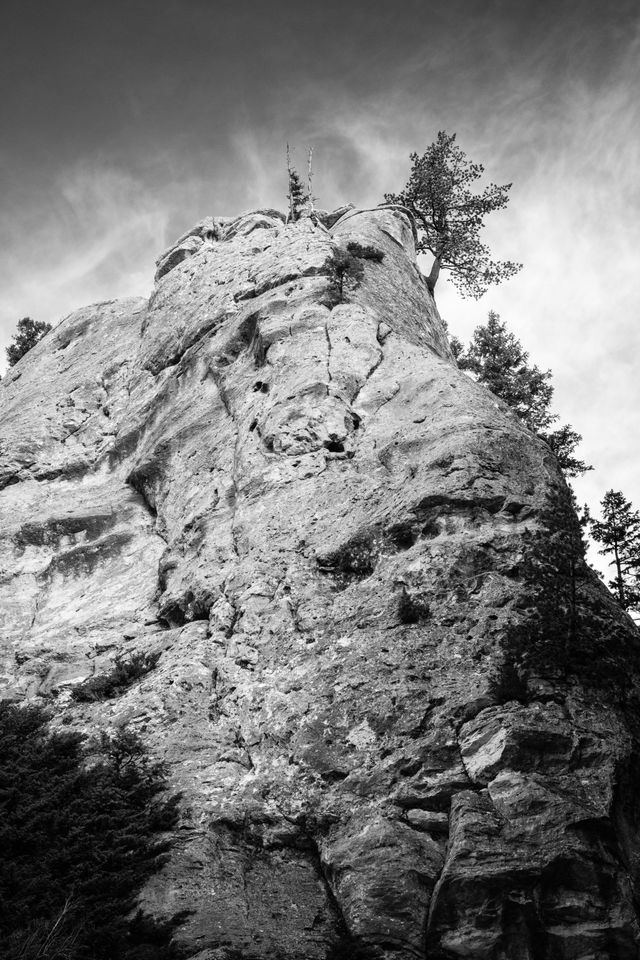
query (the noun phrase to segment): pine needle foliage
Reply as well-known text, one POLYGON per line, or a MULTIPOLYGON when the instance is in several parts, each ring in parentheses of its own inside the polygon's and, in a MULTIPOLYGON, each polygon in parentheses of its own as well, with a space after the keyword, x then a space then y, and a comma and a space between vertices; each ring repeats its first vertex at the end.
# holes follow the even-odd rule
POLYGON ((160 658, 160 653, 149 653, 137 652, 128 658, 119 656, 115 657, 113 668, 109 673, 92 677, 72 689, 72 697, 79 702, 91 702, 113 698, 123 694, 131 685, 154 669, 160 658))
POLYGON ((614 569, 614 575, 608 585, 617 598, 623 609, 640 613, 640 514, 624 496, 621 492, 613 490, 608 490, 601 502, 601 520, 590 520, 591 536, 601 545, 600 554, 611 558, 609 562, 614 569))
POLYGON ((136 898, 145 882, 162 866, 169 846, 165 833, 176 824, 178 796, 167 797, 164 765, 150 761, 138 736, 125 730, 101 739, 98 757, 90 756, 87 739, 77 732, 48 732, 48 714, 40 707, 22 707, 6 702, 0 704, 0 955, 5 960, 152 960, 167 960, 176 955, 169 944, 174 923, 158 923, 136 911, 136 898))
POLYGON ((35 321, 29 317, 25 317, 18 321, 17 326, 17 331, 13 337, 13 343, 5 349, 9 367, 13 366, 47 334, 51 329, 51 325, 42 321, 35 321))
POLYGON ((517 700, 524 703, 555 697, 558 689, 578 683, 586 689, 604 691, 617 703, 630 709, 628 716, 634 724, 638 724, 638 702, 634 679, 640 666, 640 647, 636 631, 614 601, 595 588, 592 571, 586 561, 583 524, 576 514, 574 497, 569 487, 560 487, 546 509, 537 517, 536 526, 524 534, 521 555, 517 564, 509 568, 507 576, 516 577, 520 584, 501 642, 501 656, 492 680, 493 693, 499 703, 517 700))
POLYGON ((451 347, 459 366, 509 405, 527 426, 533 432, 550 446, 566 476, 573 477, 583 474, 592 468, 575 456, 575 451, 582 438, 570 424, 554 427, 560 418, 550 410, 554 391, 551 370, 544 371, 529 362, 529 355, 520 342, 495 312, 490 310, 487 323, 476 328, 471 342, 467 348, 455 337, 451 339, 451 347))
POLYGON ((290 201, 290 208, 292 212, 291 219, 294 221, 299 219, 300 213, 304 207, 309 198, 303 187, 302 181, 299 175, 295 170, 291 170, 289 174, 289 192, 288 196, 290 201))
POLYGON ((566 488, 558 493, 555 503, 540 516, 538 529, 524 532, 522 555, 517 569, 513 571, 522 582, 523 591, 503 641, 503 659, 494 680, 494 693, 498 701, 519 700, 527 703, 530 697, 530 680, 564 682, 574 668, 581 627, 581 621, 578 594, 587 570, 584 558, 585 548, 581 527, 575 512, 570 491, 566 488))
POLYGON ((376 263, 381 263, 384 257, 384 252, 370 245, 363 245, 356 241, 349 241, 346 249, 339 249, 335 251, 330 262, 330 275, 336 288, 337 302, 343 302, 348 289, 355 289, 364 278, 364 266, 363 261, 370 261, 376 263))
POLYGON ((288 192, 287 197, 289 204, 289 213, 288 218, 289 222, 294 222, 298 220, 302 211, 310 199, 310 194, 305 191, 301 178, 293 166, 291 160, 291 152, 288 143, 286 149, 288 184, 288 192))
POLYGON ((456 144, 456 135, 440 131, 436 139, 421 156, 415 152, 410 155, 412 166, 409 180, 401 192, 385 194, 385 201, 405 206, 413 213, 419 233, 418 251, 431 253, 435 259, 427 282, 432 294, 441 269, 446 269, 463 297, 481 298, 491 284, 498 284, 517 273, 523 265, 510 261, 493 261, 489 249, 479 238, 486 216, 507 206, 511 184, 499 185, 492 183, 481 192, 474 192, 472 186, 484 173, 483 165, 471 162, 456 144))

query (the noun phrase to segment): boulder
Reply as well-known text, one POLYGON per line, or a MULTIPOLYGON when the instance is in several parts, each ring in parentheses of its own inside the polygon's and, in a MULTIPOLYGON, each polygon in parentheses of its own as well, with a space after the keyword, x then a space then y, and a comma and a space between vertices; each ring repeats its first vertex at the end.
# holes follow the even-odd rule
POLYGON ((183 240, 173 247, 159 258, 156 264, 157 268, 154 278, 156 282, 177 266, 181 262, 190 257, 202 247, 204 242, 200 236, 190 234, 183 240))

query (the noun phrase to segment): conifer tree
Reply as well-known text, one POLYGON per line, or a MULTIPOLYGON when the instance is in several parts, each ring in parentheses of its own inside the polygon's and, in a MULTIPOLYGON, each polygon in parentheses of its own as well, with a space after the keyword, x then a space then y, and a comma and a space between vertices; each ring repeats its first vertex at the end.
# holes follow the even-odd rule
POLYGON ((550 446, 567 476, 574 477, 592 469, 573 454, 582 437, 568 424, 552 429, 560 418, 550 410, 554 389, 551 383, 552 373, 529 363, 529 354, 495 311, 490 311, 487 323, 476 328, 471 342, 466 350, 457 338, 452 338, 451 347, 460 367, 510 405, 527 426, 550 446))
POLYGON ((603 547, 599 550, 601 555, 611 557, 609 564, 614 567, 614 577, 609 583, 609 587, 616 595, 623 609, 640 612, 640 514, 624 496, 621 492, 612 490, 608 490, 601 502, 602 519, 590 521, 592 537, 603 547))
POLYGON ((29 317, 25 317, 18 321, 17 326, 17 330, 13 338, 14 342, 6 349, 7 358, 9 366, 13 366, 46 335, 47 332, 51 330, 51 325, 42 321, 35 321, 29 317))
POLYGON ((526 703, 530 699, 527 678, 534 677, 556 681, 566 679, 579 657, 577 640, 582 630, 578 592, 587 570, 584 559, 585 547, 581 524, 576 515, 571 490, 560 488, 539 516, 539 528, 523 532, 522 557, 519 567, 523 593, 518 603, 518 612, 506 627, 502 642, 504 658, 496 673, 494 691, 500 703, 516 698, 526 703))
POLYGON ((470 186, 483 175, 484 167, 469 160, 464 152, 455 144, 456 136, 440 131, 435 140, 421 157, 415 152, 410 155, 412 166, 409 181, 398 194, 385 193, 385 201, 403 205, 411 211, 415 219, 419 235, 418 251, 432 253, 434 260, 427 282, 432 294, 442 268, 449 270, 453 281, 463 296, 479 299, 491 284, 497 284, 517 273, 523 265, 509 261, 492 261, 488 247, 480 241, 479 235, 488 214, 506 207, 511 183, 500 186, 492 183, 480 193, 474 193, 470 186))
POLYGON ((102 737, 97 756, 80 733, 48 731, 48 715, 39 707, 21 707, 6 701, 0 707, 0 956, 5 960, 167 960, 174 955, 170 942, 173 923, 160 923, 135 912, 136 898, 146 880, 161 866, 168 846, 165 832, 176 824, 178 797, 167 797, 165 768, 149 759, 138 737, 126 731, 102 737))
POLYGON ((289 144, 287 144, 286 152, 287 160, 288 184, 288 192, 289 210, 288 221, 293 222, 297 221, 303 208, 309 199, 309 194, 305 193, 301 177, 292 165, 289 144))

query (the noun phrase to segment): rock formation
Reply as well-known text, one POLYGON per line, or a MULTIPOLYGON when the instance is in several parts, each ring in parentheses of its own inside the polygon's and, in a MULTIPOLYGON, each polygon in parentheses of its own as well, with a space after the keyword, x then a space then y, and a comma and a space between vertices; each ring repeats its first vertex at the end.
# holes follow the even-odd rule
POLYGON ((144 905, 161 917, 191 910, 176 937, 197 960, 319 960, 357 957, 378 960, 633 960, 640 952, 639 644, 637 631, 582 560, 579 530, 555 458, 500 401, 456 369, 444 329, 416 262, 412 225, 401 209, 383 208, 286 223, 276 210, 201 222, 160 258, 152 297, 97 304, 70 315, 14 367, 0 385, 0 542, 3 696, 48 699, 59 721, 85 731, 129 724, 170 767, 172 781, 183 793, 182 821, 171 859, 144 892, 144 905), (113 699, 78 703, 71 691, 136 652, 161 654, 154 669, 113 699), (349 245, 358 270, 339 272, 349 245))

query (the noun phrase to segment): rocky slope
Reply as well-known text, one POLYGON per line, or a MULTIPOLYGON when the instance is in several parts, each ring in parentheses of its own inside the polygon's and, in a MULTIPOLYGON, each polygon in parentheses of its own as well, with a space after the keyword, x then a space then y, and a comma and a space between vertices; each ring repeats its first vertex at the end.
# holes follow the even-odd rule
POLYGON ((182 822, 172 859, 145 891, 145 905, 161 916, 191 909, 177 936, 198 960, 347 958, 541 960, 632 960, 640 952, 638 634, 581 559, 579 532, 554 458, 500 402, 456 369, 439 316, 416 264, 412 226, 402 209, 384 208, 286 224, 275 210, 201 222, 160 259, 152 297, 91 305, 65 319, 0 384, 0 604, 4 697, 47 697, 63 722, 85 730, 129 724, 170 765, 172 780, 184 793, 182 822), (156 667, 116 699, 78 704, 70 690, 134 652, 160 653, 156 667), (339 255, 355 242, 348 271, 339 255))

